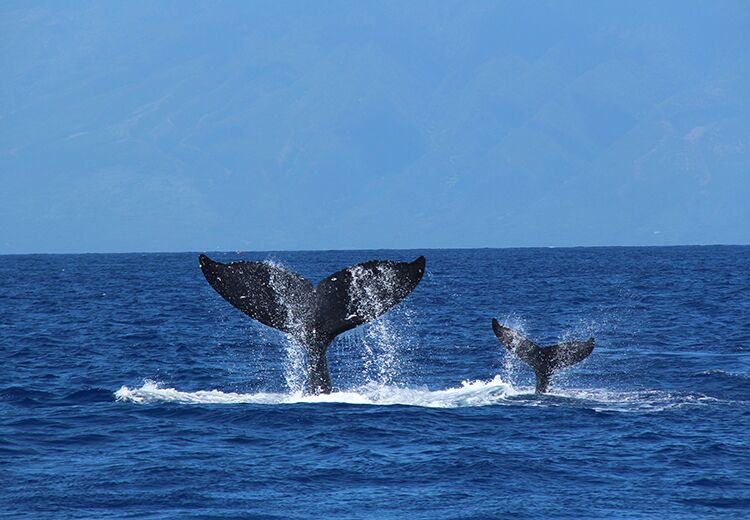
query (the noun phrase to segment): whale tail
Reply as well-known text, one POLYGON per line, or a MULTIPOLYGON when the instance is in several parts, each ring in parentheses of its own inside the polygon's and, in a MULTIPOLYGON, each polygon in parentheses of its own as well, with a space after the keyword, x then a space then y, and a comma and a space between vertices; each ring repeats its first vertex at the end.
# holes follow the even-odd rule
POLYGON ((492 323, 494 333, 500 341, 508 350, 513 352, 533 369, 536 375, 536 393, 543 393, 548 390, 550 379, 555 371, 572 366, 588 357, 594 349, 595 343, 594 338, 590 338, 585 341, 575 341, 565 342, 543 347, 529 340, 517 331, 501 325, 494 317, 492 323))
POLYGON ((374 260, 346 268, 324 279, 316 286, 301 276, 273 263, 242 261, 226 264, 214 261, 204 255, 199 255, 199 263, 203 274, 214 290, 235 307, 261 323, 291 335, 306 347, 310 390, 314 393, 330 393, 331 386, 326 359, 327 348, 336 336, 378 317, 408 296, 418 284, 424 274, 425 260, 422 255, 413 262, 398 262, 374 260))

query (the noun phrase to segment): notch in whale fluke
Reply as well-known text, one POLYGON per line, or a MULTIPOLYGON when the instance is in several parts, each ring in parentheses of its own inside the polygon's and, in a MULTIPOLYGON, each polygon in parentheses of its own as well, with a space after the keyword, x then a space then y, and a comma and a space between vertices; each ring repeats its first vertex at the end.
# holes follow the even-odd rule
POLYGON ((542 347, 529 340, 519 332, 502 325, 493 317, 492 324, 493 330, 500 342, 504 344, 507 349, 515 354, 535 371, 536 379, 536 393, 545 393, 548 389, 551 377, 555 371, 572 366, 588 357, 594 349, 595 343, 594 337, 583 341, 570 341, 542 347))
POLYGON ((313 393, 330 393, 332 388, 326 360, 326 350, 336 336, 378 317, 409 295, 419 283, 425 271, 425 258, 421 256, 412 262, 396 262, 385 260, 374 260, 348 267, 329 276, 316 286, 301 276, 278 265, 265 262, 238 261, 227 264, 216 262, 204 255, 199 255, 199 264, 207 282, 227 301, 247 315, 263 324, 291 335, 305 347, 307 356, 309 390, 313 393))

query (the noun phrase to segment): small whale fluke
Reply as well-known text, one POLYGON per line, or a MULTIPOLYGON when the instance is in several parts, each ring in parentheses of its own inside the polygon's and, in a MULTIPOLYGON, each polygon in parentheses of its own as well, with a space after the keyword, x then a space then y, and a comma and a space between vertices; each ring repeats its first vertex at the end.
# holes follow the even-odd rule
POLYGON ((536 375, 536 393, 543 393, 547 391, 551 377, 555 371, 572 366, 588 357, 594 349, 595 343, 594 338, 590 338, 585 341, 577 341, 565 342, 543 347, 529 340, 519 332, 502 325, 493 317, 492 326, 495 334, 508 350, 513 352, 533 369, 536 375))
POLYGON ((216 262, 204 255, 199 255, 199 265, 209 284, 227 301, 252 318, 263 324, 291 335, 306 348, 309 390, 313 393, 330 393, 332 389, 326 358, 326 350, 336 336, 378 317, 409 295, 419 283, 424 273, 425 259, 421 256, 412 262, 398 262, 374 260, 346 268, 324 279, 315 287, 306 279, 275 264, 263 262, 240 261, 227 264, 216 262))

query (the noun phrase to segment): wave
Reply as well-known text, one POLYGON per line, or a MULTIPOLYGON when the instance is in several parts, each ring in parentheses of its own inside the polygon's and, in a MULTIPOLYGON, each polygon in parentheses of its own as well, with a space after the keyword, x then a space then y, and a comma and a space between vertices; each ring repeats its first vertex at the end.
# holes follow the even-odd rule
POLYGON ((10 386, 5 388, 0 388, 0 401, 5 401, 13 404, 30 406, 47 403, 54 399, 54 394, 52 393, 34 389, 30 389, 20 386, 10 386))
POLYGON ((308 395, 300 392, 290 393, 263 393, 245 394, 215 390, 190 392, 185 392, 170 388, 162 388, 159 383, 147 379, 140 388, 131 389, 124 386, 114 393, 117 400, 139 403, 168 402, 191 404, 267 404, 271 405, 313 403, 332 403, 362 405, 406 405, 436 408, 453 408, 469 406, 482 406, 496 403, 498 399, 519 393, 498 376, 490 382, 464 382, 460 388, 433 391, 422 388, 404 388, 373 383, 351 390, 334 392, 330 394, 308 395))
POLYGON ((717 369, 713 369, 698 373, 697 375, 702 376, 716 376, 730 378, 734 379, 745 380, 750 379, 750 374, 744 373, 733 372, 717 369))
POLYGON ((535 394, 533 387, 515 388, 497 376, 489 381, 464 381, 460 387, 438 390, 424 388, 407 388, 373 383, 354 389, 319 395, 306 395, 302 393, 241 393, 207 390, 188 392, 163 387, 156 382, 147 379, 141 387, 135 388, 121 387, 114 395, 118 401, 141 404, 156 403, 201 404, 208 405, 223 404, 285 405, 327 403, 355 405, 374 405, 383 406, 396 405, 432 408, 458 408, 502 405, 564 407, 589 409, 598 412, 658 412, 688 405, 705 405, 718 400, 699 394, 673 394, 661 391, 646 391, 624 392, 595 389, 565 389, 542 395, 535 394))

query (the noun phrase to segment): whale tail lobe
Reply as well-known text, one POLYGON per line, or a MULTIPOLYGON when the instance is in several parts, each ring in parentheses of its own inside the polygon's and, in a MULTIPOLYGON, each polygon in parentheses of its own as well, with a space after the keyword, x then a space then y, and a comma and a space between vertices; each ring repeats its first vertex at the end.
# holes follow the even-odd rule
POLYGON ((536 377, 536 393, 545 393, 548 389, 550 380, 554 372, 574 365, 588 357, 594 349, 595 343, 594 338, 590 338, 584 341, 575 341, 565 342, 543 347, 536 344, 517 331, 501 325, 494 317, 492 323, 494 333, 500 341, 510 351, 514 353, 534 370, 536 377))
POLYGON ((199 263, 202 271, 209 284, 226 300, 247 315, 263 324, 291 335, 306 348, 310 390, 314 393, 329 393, 331 388, 326 359, 327 348, 336 336, 378 317, 409 295, 423 277, 426 260, 421 256, 412 262, 398 262, 374 260, 346 268, 324 279, 316 286, 301 276, 273 263, 244 261, 223 264, 200 254, 199 263))

